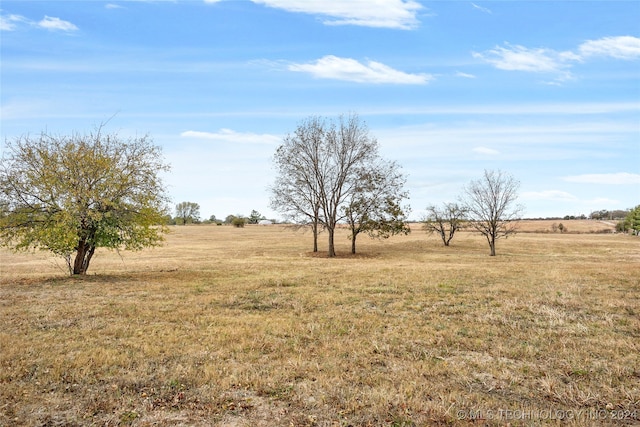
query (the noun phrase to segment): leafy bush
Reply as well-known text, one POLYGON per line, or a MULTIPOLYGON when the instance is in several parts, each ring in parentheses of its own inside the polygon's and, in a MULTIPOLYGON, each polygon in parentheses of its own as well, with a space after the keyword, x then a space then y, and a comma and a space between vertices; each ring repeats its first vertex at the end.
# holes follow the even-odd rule
POLYGON ((234 217, 232 221, 232 225, 237 228, 242 228, 245 226, 246 222, 245 218, 238 217, 234 217))

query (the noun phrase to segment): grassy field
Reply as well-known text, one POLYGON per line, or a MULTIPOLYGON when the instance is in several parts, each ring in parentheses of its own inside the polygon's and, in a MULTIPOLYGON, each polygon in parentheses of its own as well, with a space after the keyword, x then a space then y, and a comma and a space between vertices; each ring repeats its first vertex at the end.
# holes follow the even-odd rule
POLYGON ((447 249, 438 239, 416 228, 412 234, 381 241, 359 238, 359 254, 352 257, 346 232, 339 231, 336 260, 309 253, 312 235, 277 226, 253 226, 240 229, 223 226, 173 227, 165 246, 136 253, 99 252, 86 278, 66 277, 63 263, 45 255, 0 253, 0 426, 78 426, 91 425, 174 426, 291 426, 623 425, 640 425, 640 238, 616 234, 585 234, 611 226, 591 221, 562 221, 572 234, 549 233, 552 221, 523 223, 523 233, 498 242, 497 257, 489 257, 487 243, 480 236, 461 232, 447 249))

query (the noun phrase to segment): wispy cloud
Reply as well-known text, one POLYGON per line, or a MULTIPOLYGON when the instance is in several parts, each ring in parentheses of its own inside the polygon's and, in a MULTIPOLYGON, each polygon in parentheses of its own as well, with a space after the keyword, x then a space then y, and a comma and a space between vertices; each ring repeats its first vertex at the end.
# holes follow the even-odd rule
POLYGON ((497 150, 480 146, 482 147, 476 147, 472 149, 472 151, 478 154, 495 156, 500 154, 501 153, 497 150))
POLYGON ((57 17, 46 16, 41 20, 37 22, 20 15, 10 14, 8 15, 0 15, 0 30, 5 31, 13 31, 17 30, 20 24, 32 27, 54 31, 73 32, 78 30, 78 27, 72 23, 61 19, 57 17))
MULTIPOLYGON (((315 0, 251 0, 255 3, 292 12, 312 14, 322 16, 324 25, 351 25, 371 27, 400 29, 407 30, 415 28, 420 24, 415 15, 424 8, 419 2, 411 0, 345 0, 337 1, 315 0)), ((211 2, 213 0, 205 0, 211 2)))
POLYGON ((107 9, 123 9, 124 7, 120 5, 112 3, 109 3, 105 5, 106 10, 107 9))
POLYGON ((223 129, 218 132, 186 131, 181 133, 182 137, 192 138, 208 140, 220 142, 227 142, 243 144, 276 144, 280 142, 281 138, 275 135, 266 134, 244 133, 234 131, 230 129, 223 129))
POLYGON ((519 45, 512 45, 508 43, 483 52, 472 52, 473 57, 484 61, 492 65, 496 68, 508 71, 518 71, 554 74, 557 78, 550 84, 554 84, 573 78, 569 70, 577 64, 582 63, 593 57, 608 57, 621 60, 633 60, 640 59, 640 38, 629 36, 621 36, 619 37, 605 37, 600 39, 586 41, 577 47, 576 52, 570 51, 558 51, 547 48, 530 48, 519 45))
POLYGON ((379 62, 369 61, 365 64, 350 58, 342 58, 331 55, 323 57, 312 63, 298 64, 292 64, 287 68, 291 71, 306 72, 318 78, 342 80, 360 83, 391 84, 425 84, 432 80, 434 76, 427 74, 412 74, 399 71, 379 62))
POLYGON ((475 9, 488 14, 492 14, 492 11, 489 9, 485 7, 480 6, 475 3, 471 3, 472 7, 475 9))
POLYGON ((569 176, 562 178, 568 182, 590 184, 625 185, 640 184, 640 174, 623 172, 618 173, 602 174, 588 174, 569 176))
POLYGON ((493 65, 499 69, 511 71, 546 72, 558 72, 563 71, 570 66, 569 61, 578 59, 576 55, 570 52, 557 52, 551 49, 537 48, 531 49, 523 46, 506 44, 505 46, 496 46, 495 48, 482 53, 473 52, 474 57, 485 61, 493 65))
POLYGON ((0 14, 0 31, 15 31, 20 23, 28 23, 29 21, 28 19, 20 15, 12 14, 4 15, 6 14, 0 14))
POLYGON ((476 76, 472 74, 462 72, 458 71, 459 72, 456 72, 455 76, 465 78, 472 79, 476 78, 476 76))
POLYGON ((578 50, 583 58, 594 56, 602 56, 625 60, 629 60, 640 59, 640 38, 629 36, 622 36, 618 37, 607 37, 596 40, 590 40, 580 45, 578 50))
POLYGON ((38 26, 45 29, 49 30, 58 31, 56 30, 68 32, 77 31, 78 27, 68 21, 65 21, 57 17, 53 17, 45 16, 45 18, 38 22, 38 26))

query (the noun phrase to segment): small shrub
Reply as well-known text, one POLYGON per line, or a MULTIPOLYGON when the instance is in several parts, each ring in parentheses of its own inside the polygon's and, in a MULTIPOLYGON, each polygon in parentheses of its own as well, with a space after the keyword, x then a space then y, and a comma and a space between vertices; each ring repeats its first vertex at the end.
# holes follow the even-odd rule
POLYGON ((246 221, 244 218, 236 217, 232 220, 232 225, 237 228, 243 228, 245 225, 246 221))

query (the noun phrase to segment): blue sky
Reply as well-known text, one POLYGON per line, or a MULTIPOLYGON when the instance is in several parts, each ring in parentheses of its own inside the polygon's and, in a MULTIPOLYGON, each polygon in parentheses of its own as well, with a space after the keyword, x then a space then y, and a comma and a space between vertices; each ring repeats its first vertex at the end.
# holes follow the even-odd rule
POLYGON ((165 178, 173 202, 192 201, 200 204, 202 217, 249 214, 253 208, 270 218, 278 215, 269 209, 268 185, 273 181, 272 156, 281 139, 307 117, 355 113, 366 122, 386 158, 399 161, 407 175, 413 219, 420 219, 427 205, 456 200, 469 180, 479 178, 484 169, 502 169, 521 181, 519 202, 525 205, 526 217, 577 215, 601 209, 626 209, 640 203, 640 1, 497 1, 493 2, 380 0, 60 1, 1 1, 1 141, 26 134, 83 132, 107 121, 107 129, 124 137, 149 133, 173 168, 165 178))

